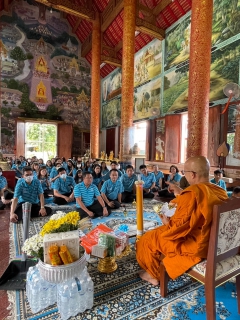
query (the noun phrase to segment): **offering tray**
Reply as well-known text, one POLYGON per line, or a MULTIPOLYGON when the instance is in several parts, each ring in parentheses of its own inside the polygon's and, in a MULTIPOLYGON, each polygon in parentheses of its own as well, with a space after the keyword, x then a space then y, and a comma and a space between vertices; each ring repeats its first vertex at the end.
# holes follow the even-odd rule
POLYGON ((45 280, 52 283, 60 283, 64 281, 75 277, 79 275, 83 270, 86 265, 89 256, 81 251, 80 256, 81 256, 78 260, 72 263, 64 265, 54 266, 47 264, 40 260, 39 259, 38 266, 40 274, 44 280, 45 280))

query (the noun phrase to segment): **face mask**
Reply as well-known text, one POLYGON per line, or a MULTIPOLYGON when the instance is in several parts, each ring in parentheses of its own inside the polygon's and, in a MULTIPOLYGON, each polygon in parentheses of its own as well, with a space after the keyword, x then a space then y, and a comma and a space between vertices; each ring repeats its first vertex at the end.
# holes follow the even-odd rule
POLYGON ((77 167, 80 168, 81 166, 81 164, 78 164, 77 167))
POLYGON ((67 175, 68 174, 62 174, 61 177, 62 179, 66 179, 67 175))
POLYGON ((28 176, 24 178, 26 182, 32 182, 33 178, 33 176, 28 176))
POLYGON ((0 176, 2 176, 2 172, 0 172, 0 176))

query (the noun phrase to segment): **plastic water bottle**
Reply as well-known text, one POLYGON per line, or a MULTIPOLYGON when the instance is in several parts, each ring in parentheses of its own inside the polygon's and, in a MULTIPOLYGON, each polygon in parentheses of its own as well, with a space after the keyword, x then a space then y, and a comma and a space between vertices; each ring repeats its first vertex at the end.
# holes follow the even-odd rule
POLYGON ((77 284, 75 279, 74 279, 70 288, 70 300, 69 305, 71 316, 74 316, 80 312, 79 309, 80 297, 78 293, 78 289, 77 284))
POLYGON ((36 313, 40 311, 41 309, 40 301, 39 297, 41 290, 41 284, 39 278, 35 278, 33 281, 33 283, 31 289, 31 297, 29 302, 32 313, 36 313))
POLYGON ((79 295, 80 299, 79 306, 79 312, 84 312, 86 308, 86 294, 87 286, 86 288, 87 283, 85 279, 85 282, 84 280, 80 280, 80 288, 79 295))
POLYGON ((48 305, 46 306, 49 306, 56 303, 57 301, 57 288, 56 284, 52 283, 48 283, 49 287, 48 286, 47 299, 47 303, 48 305))
POLYGON ((67 284, 61 284, 58 293, 58 307, 61 317, 62 320, 65 320, 69 318, 70 316, 70 310, 69 306, 70 296, 69 288, 67 284))
POLYGON ((31 283, 33 279, 33 275, 38 271, 38 269, 35 265, 34 267, 29 267, 27 274, 26 281, 26 294, 29 302, 30 298, 30 291, 31 283))
POLYGON ((92 280, 91 277, 88 277, 87 282, 87 286, 86 284, 87 288, 86 295, 85 301, 86 299, 86 309, 91 309, 93 307, 94 291, 94 285, 92 280))

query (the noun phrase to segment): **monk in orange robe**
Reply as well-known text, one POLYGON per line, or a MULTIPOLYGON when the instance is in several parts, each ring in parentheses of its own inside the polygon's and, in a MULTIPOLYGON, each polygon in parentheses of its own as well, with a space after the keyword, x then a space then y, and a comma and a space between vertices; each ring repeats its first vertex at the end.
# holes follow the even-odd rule
MULTIPOLYGON (((191 186, 181 191, 171 203, 175 203, 177 206, 175 213, 170 219, 163 215, 161 219, 164 225, 144 234, 137 243, 137 250, 136 257, 141 268, 145 270, 139 273, 141 278, 155 285, 159 284, 160 274, 160 265, 161 259, 170 278, 175 279, 203 259, 207 257, 207 253, 212 217, 213 206, 229 199, 225 190, 209 182, 209 161, 203 156, 198 157, 192 157, 187 160, 184 166, 185 177, 191 186), (165 256, 162 260, 162 254, 165 256)), ((179 188, 176 187, 174 194, 179 193, 179 188)))

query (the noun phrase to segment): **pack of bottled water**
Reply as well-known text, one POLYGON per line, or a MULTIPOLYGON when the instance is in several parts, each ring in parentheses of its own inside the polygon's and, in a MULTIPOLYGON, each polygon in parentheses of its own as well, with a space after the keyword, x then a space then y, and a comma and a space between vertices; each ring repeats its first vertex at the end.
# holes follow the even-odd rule
POLYGON ((88 272, 86 266, 80 274, 73 278, 65 281, 57 285, 46 281, 41 277, 37 266, 29 268, 27 275, 26 289, 26 293, 31 310, 34 314, 57 302, 57 306, 62 320, 65 320, 72 316, 74 316, 85 311, 87 309, 91 309, 93 306, 94 289, 93 282, 88 272))
POLYGON ((30 267, 27 273, 26 289, 26 293, 31 310, 34 314, 42 310, 55 303, 56 303, 57 299, 57 288, 56 284, 50 283, 46 281, 42 278, 40 274, 37 266, 33 266, 35 267, 30 267))
POLYGON ((74 316, 85 311, 87 309, 91 309, 93 306, 93 301, 94 289, 93 282, 87 271, 87 268, 85 267, 82 273, 72 279, 67 280, 57 285, 57 304, 62 320, 65 320, 72 316, 74 316))

